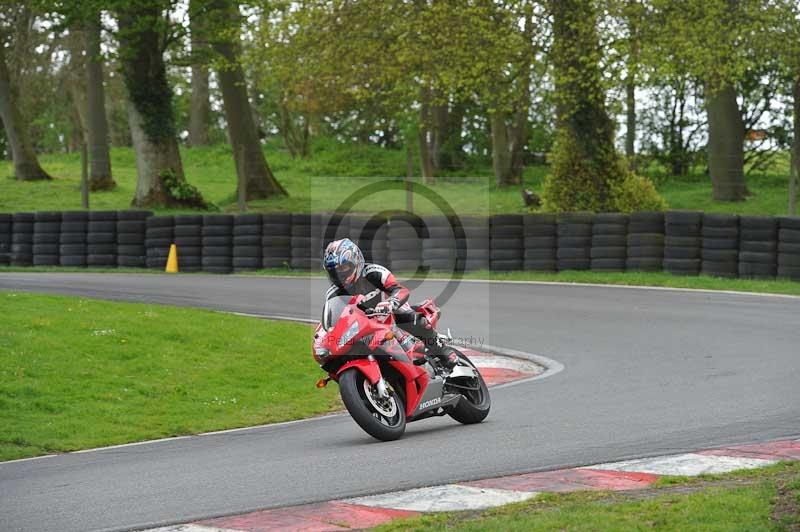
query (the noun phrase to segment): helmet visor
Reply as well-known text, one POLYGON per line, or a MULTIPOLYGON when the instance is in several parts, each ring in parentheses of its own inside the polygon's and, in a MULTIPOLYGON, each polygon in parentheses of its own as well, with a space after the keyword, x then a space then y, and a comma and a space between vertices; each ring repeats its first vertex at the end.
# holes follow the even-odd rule
POLYGON ((329 277, 330 275, 332 281, 347 285, 353 281, 352 277, 355 271, 355 265, 351 263, 346 263, 335 266, 333 269, 328 269, 329 277))

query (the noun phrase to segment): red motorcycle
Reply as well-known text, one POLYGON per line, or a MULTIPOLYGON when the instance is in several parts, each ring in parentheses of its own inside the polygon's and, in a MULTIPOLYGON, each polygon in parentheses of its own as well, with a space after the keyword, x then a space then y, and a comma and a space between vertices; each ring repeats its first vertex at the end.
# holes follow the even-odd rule
MULTIPOLYGON (((385 441, 399 439, 403 434, 407 423, 429 417, 447 415, 464 424, 480 423, 488 415, 491 404, 488 389, 479 371, 464 354, 448 345, 458 356, 458 363, 451 369, 441 364, 438 357, 426 356, 422 341, 397 327, 392 313, 377 313, 361 308, 363 295, 333 297, 325 303, 322 322, 316 328, 313 345, 313 356, 328 376, 317 383, 317 387, 324 387, 331 380, 338 382, 342 399, 349 413, 359 426, 373 437, 385 441)), ((440 315, 439 309, 430 298, 415 308, 422 323, 434 330, 440 315)), ((452 338, 439 334, 437 339, 444 345, 452 338)))

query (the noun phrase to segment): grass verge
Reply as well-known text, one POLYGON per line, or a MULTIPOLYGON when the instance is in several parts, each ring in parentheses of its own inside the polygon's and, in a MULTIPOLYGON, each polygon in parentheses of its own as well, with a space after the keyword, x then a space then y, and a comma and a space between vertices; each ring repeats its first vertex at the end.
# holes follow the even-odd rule
POLYGON ((461 530, 466 531, 489 530, 517 531, 542 530, 598 531, 635 530, 797 530, 800 526, 800 462, 778 464, 746 475, 738 473, 698 478, 686 483, 671 485, 658 485, 653 488, 628 492, 599 492, 589 491, 561 494, 543 494, 529 501, 480 512, 448 513, 396 521, 377 529, 383 531, 461 530))
MULTIPOLYGON (((762 293, 790 295, 800 295, 800 282, 783 279, 772 280, 734 279, 714 277, 704 275, 694 276, 683 276, 662 272, 625 272, 613 273, 582 271, 566 271, 551 273, 526 271, 512 272, 491 272, 487 270, 467 272, 462 278, 469 280, 514 281, 558 282, 581 284, 597 284, 675 288, 762 293)), ((49 267, 16 267, 0 266, 0 273, 122 273, 155 274, 164 273, 156 270, 134 269, 71 268, 49 267)), ((322 273, 315 271, 306 271, 283 269, 266 269, 250 272, 241 272, 240 275, 307 277, 323 278, 322 273)), ((427 277, 434 279, 451 279, 453 274, 432 272, 427 277)), ((399 279, 410 279, 414 274, 405 272, 394 272, 399 279)), ((199 275, 193 273, 187 274, 183 273, 179 275, 199 275)))
POLYGON ((302 418, 331 411, 339 406, 336 386, 320 390, 313 387, 319 371, 309 353, 310 327, 300 324, 262 320, 213 312, 164 306, 99 301, 69 297, 37 295, 0 291, 0 307, 5 309, 0 338, 0 460, 4 460, 186 434, 302 418))
MULTIPOLYGON (((492 272, 484 270, 465 273, 463 278, 469 280, 516 281, 559 282, 581 284, 599 284, 633 286, 644 286, 761 293, 792 295, 800 295, 800 282, 785 280, 764 280, 720 278, 702 275, 696 276, 682 276, 659 272, 625 272, 613 273, 582 271, 566 271, 551 273, 524 271, 512 272, 492 272)), ((315 272, 274 269, 246 273, 247 275, 321 277, 321 273, 315 272)), ((428 278, 451 279, 453 274, 441 273, 430 273, 428 278)), ((411 273, 395 272, 399 279, 407 279, 413 277, 411 273)))

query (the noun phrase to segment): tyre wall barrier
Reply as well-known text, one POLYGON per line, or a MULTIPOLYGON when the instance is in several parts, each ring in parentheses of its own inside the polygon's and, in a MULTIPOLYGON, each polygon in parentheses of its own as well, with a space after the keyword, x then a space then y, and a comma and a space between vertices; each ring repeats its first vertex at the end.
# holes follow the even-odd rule
POLYGON ((628 253, 627 246, 627 240, 629 216, 625 214, 613 213, 599 213, 593 218, 590 255, 592 271, 613 272, 625 271, 628 253))
POLYGON ((531 214, 523 216, 523 269, 534 271, 553 272, 557 271, 557 220, 554 214, 531 214))
POLYGON ((587 213, 561 213, 557 219, 557 237, 556 242, 557 246, 556 253, 558 270, 589 270, 591 266, 591 249, 593 237, 593 221, 594 215, 587 213))
POLYGON ((202 239, 201 268, 203 272, 220 273, 231 273, 233 269, 233 241, 234 215, 202 215, 202 239))
POLYGON ((663 270, 663 264, 665 233, 665 217, 663 212, 638 212, 630 215, 628 226, 626 270, 645 271, 655 272, 663 270))
POLYGON ((262 217, 262 234, 261 238, 262 254, 262 262, 261 267, 269 269, 276 268, 286 268, 290 267, 291 259, 291 214, 264 214, 262 217))
POLYGON ((61 224, 62 214, 59 212, 41 212, 36 212, 34 216, 34 228, 32 252, 32 264, 35 266, 59 266, 61 224))
POLYGON ((12 228, 13 218, 11 214, 6 214, 0 213, 0 266, 9 265, 11 258, 12 232, 12 228))
POLYGON ((778 220, 772 217, 762 216, 739 216, 738 276, 743 278, 766 279, 774 278, 777 273, 778 220))
POLYGON ((800 281, 800 217, 781 217, 778 221, 778 229, 779 227, 778 237, 777 272, 778 277, 792 279, 790 280, 800 281))
POLYGON ((59 265, 66 267, 85 267, 87 264, 87 241, 88 223, 89 219, 88 212, 80 211, 73 212, 63 212, 61 217, 62 221, 60 229, 59 242, 59 265))
POLYGON ((222 273, 263 268, 320 269, 323 250, 330 240, 348 237, 359 244, 368 262, 377 262, 399 272, 478 270, 508 271, 517 270, 542 271, 580 270, 607 271, 666 271, 674 274, 765 279, 782 278, 800 281, 800 217, 745 216, 687 211, 594 214, 579 213, 443 217, 428 217, 403 214, 383 216, 323 214, 155 215, 149 211, 73 211, 0 214, 0 265, 165 269, 171 243, 177 245, 180 270, 222 273))
POLYGON ((674 211, 665 213, 664 261, 663 266, 664 271, 678 275, 696 275, 700 272, 702 237, 701 230, 703 219, 703 213, 691 211, 674 211))
POLYGON ((703 224, 701 230, 702 239, 701 256, 701 273, 718 277, 737 277, 738 273, 739 251, 739 215, 705 213, 703 217, 703 224))
POLYGON ((99 267, 112 268, 117 266, 117 220, 118 216, 116 211, 89 211, 86 243, 87 241, 87 267, 99 267))
POLYGON ((33 266, 33 240, 35 217, 34 213, 15 213, 12 217, 12 240, 10 262, 11 266, 33 266))
POLYGON ((491 216, 489 220, 489 234, 490 238, 489 247, 489 266, 492 271, 508 271, 521 270, 523 266, 524 249, 523 228, 523 215, 504 214, 491 216))
POLYGON ((117 216, 116 234, 117 256, 117 266, 124 268, 145 268, 147 253, 145 244, 147 219, 154 214, 149 211, 118 211, 117 216))
POLYGON ((260 214, 244 214, 235 217, 233 229, 233 235, 232 266, 235 271, 249 271, 261 269, 263 262, 263 250, 262 246, 263 228, 263 216, 260 214))
POLYGON ((146 267, 152 269, 158 269, 163 270, 166 266, 170 246, 173 242, 174 234, 174 216, 153 216, 146 219, 146 225, 145 241, 146 253, 146 267))

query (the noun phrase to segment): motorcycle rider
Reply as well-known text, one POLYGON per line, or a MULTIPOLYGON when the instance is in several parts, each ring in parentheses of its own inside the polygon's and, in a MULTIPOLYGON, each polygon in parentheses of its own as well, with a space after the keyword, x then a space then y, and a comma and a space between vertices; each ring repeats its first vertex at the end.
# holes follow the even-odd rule
POLYGON ((323 265, 332 284, 326 294, 326 300, 339 296, 360 294, 365 297, 360 306, 368 311, 380 313, 393 312, 398 327, 424 342, 427 354, 438 357, 444 366, 450 368, 454 367, 457 361, 457 355, 451 350, 445 349, 439 341, 436 331, 426 325, 424 318, 407 302, 410 294, 409 290, 398 283, 390 270, 379 264, 366 263, 359 247, 349 239, 345 238, 328 243, 323 256, 323 265))

